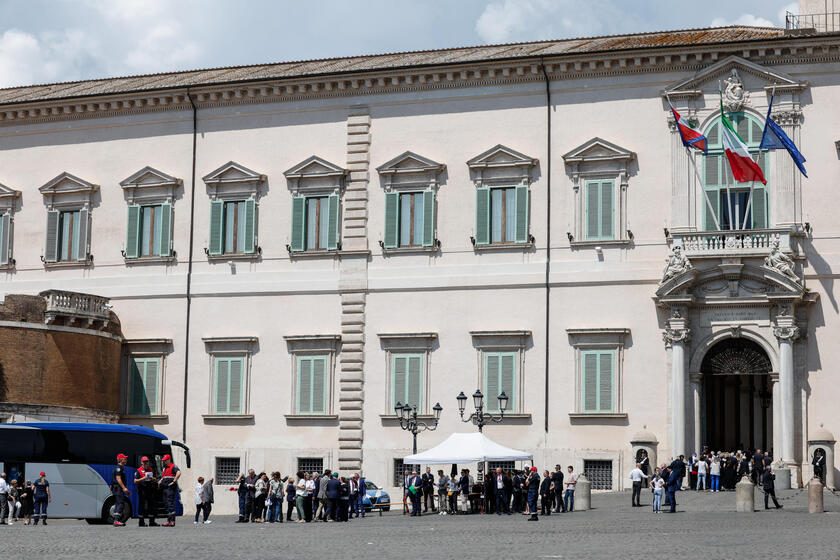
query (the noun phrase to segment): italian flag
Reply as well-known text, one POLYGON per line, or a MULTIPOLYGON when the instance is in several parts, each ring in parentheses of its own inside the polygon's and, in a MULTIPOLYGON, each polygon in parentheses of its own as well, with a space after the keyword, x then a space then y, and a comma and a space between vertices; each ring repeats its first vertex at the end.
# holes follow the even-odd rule
POLYGON ((722 95, 721 98, 720 106, 721 110, 721 137, 726 156, 730 166, 734 179, 738 182, 746 182, 759 181, 766 185, 766 180, 763 175, 761 168, 752 158, 747 147, 736 132, 732 124, 725 114, 722 103, 722 95))

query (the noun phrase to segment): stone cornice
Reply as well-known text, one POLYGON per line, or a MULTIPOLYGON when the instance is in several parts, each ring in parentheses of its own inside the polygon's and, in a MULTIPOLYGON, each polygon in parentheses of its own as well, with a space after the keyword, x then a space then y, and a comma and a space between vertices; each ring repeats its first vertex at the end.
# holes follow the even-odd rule
MULTIPOLYGON (((140 91, 109 95, 101 95, 59 100, 47 100, 0 105, 0 125, 28 124, 96 117, 110 117, 150 112, 191 110, 190 96, 199 109, 203 108, 377 94, 386 94, 459 87, 478 87, 543 81, 542 63, 551 80, 585 79, 656 72, 697 72, 731 55, 736 55, 757 64, 774 66, 840 62, 840 37, 833 34, 828 36, 786 37, 729 43, 571 54, 543 58, 537 57, 396 69, 225 84, 140 91)), ((674 92, 670 96, 693 95, 693 92, 674 92)))

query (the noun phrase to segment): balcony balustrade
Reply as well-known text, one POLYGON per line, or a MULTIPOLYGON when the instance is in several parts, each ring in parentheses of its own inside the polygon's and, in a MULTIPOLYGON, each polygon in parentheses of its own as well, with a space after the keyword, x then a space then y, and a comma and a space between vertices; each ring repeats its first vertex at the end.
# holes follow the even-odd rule
POLYGON ((104 297, 80 293, 58 290, 46 290, 39 295, 46 299, 46 323, 50 324, 60 320, 66 324, 79 323, 92 328, 96 322, 101 322, 101 329, 108 325, 110 317, 110 310, 109 299, 104 297))
POLYGON ((773 229, 733 230, 673 233, 672 237, 673 241, 672 248, 680 247, 684 255, 691 258, 739 257, 764 256, 768 254, 777 241, 780 249, 784 254, 792 254, 791 239, 791 229, 773 229))

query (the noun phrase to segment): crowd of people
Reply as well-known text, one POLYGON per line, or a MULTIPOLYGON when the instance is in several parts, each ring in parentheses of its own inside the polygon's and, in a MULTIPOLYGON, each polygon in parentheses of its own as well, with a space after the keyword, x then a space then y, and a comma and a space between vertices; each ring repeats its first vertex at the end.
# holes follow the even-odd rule
POLYGON ((7 482, 5 473, 0 473, 0 525, 14 523, 22 520, 25 525, 38 525, 40 521, 47 526, 47 506, 51 499, 49 484, 45 472, 40 472, 39 477, 33 482, 27 480, 22 482, 15 479, 7 482))

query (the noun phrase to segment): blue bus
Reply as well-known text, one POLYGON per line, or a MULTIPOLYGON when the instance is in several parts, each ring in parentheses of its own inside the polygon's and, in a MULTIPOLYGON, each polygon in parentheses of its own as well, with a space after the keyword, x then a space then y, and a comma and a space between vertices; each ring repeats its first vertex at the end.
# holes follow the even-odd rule
MULTIPOLYGON (((181 443, 169 440, 164 434, 142 426, 112 424, 32 422, 26 423, 0 424, 0 471, 7 473, 7 481, 15 479, 22 483, 26 480, 34 481, 43 470, 49 482, 52 500, 48 508, 48 518, 65 518, 84 519, 91 523, 113 523, 114 500, 109 489, 117 454, 122 452, 128 456, 126 471, 128 487, 131 492, 128 511, 123 512, 123 520, 137 516, 139 503, 134 481, 134 475, 142 457, 147 455, 158 478, 162 470, 162 458, 166 453, 172 455, 173 446, 184 450, 187 469, 190 465, 190 450, 181 443)), ((166 517, 162 496, 157 495, 155 517, 166 517)), ((176 494, 176 515, 182 515, 183 509, 180 496, 176 494)))

